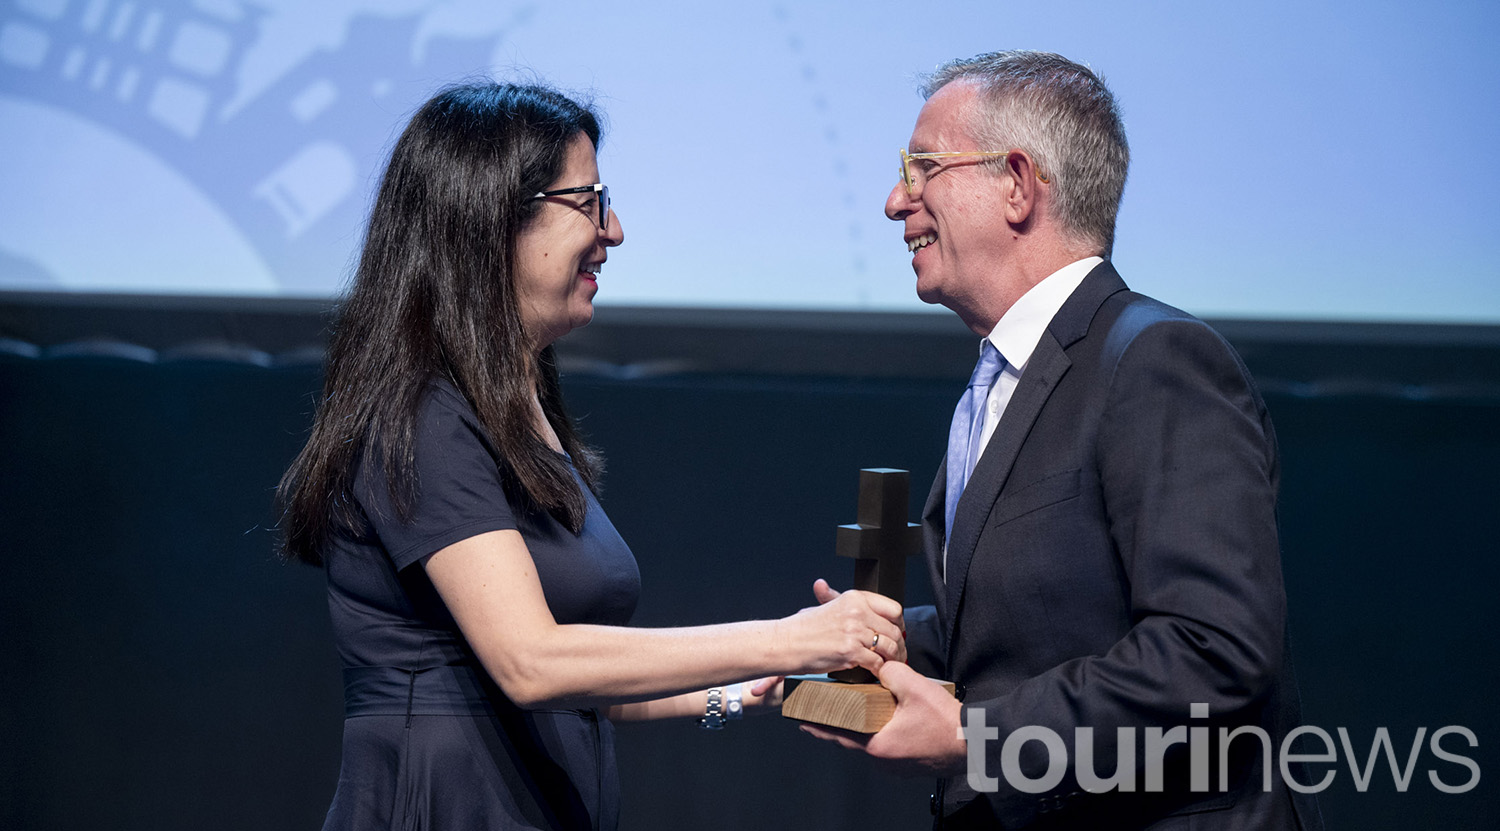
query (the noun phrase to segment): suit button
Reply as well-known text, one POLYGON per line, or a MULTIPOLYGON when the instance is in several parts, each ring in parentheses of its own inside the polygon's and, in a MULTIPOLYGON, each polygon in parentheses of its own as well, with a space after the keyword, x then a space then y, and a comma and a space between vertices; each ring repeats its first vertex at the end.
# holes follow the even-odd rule
POLYGON ((937 794, 933 793, 930 797, 929 806, 930 812, 933 816, 937 816, 939 812, 939 803, 937 794))

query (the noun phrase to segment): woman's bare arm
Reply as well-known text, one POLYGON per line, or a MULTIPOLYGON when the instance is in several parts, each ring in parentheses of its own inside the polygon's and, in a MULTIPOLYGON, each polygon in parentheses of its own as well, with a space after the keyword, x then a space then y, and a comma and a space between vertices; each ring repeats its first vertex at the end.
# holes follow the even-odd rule
MULTIPOLYGON (((627 704, 701 693, 708 686, 768 676, 827 671, 858 665, 877 672, 885 660, 901 658, 900 604, 877 594, 850 591, 829 602, 778 620, 740 622, 688 628, 657 629, 556 623, 548 607, 531 557, 519 532, 508 530, 479 534, 442 549, 425 560, 428 575, 484 667, 510 699, 522 707, 627 704)), ((656 703, 661 713, 689 707, 684 698, 674 703, 656 703)))

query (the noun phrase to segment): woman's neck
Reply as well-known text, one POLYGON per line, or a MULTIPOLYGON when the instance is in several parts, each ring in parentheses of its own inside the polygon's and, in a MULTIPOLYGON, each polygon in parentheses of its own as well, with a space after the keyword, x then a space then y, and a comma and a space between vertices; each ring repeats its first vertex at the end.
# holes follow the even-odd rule
POLYGON ((555 451, 560 453, 564 452, 560 439, 545 414, 538 395, 534 392, 532 398, 534 425, 547 444, 555 451))

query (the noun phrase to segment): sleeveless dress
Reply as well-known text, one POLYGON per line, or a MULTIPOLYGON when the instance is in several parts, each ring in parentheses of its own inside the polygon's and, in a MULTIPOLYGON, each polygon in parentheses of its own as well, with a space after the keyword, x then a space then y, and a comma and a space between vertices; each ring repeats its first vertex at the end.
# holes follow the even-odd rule
POLYGON ((507 491, 504 465, 467 402, 447 380, 432 381, 421 404, 415 447, 419 491, 410 522, 397 520, 379 463, 357 469, 353 496, 368 523, 359 534, 334 536, 324 551, 330 611, 345 684, 345 722, 339 783, 324 829, 616 829, 620 798, 611 723, 595 709, 523 709, 510 702, 483 670, 425 573, 425 557, 453 543, 490 530, 518 529, 530 550, 549 607, 558 623, 627 624, 634 611, 640 590, 639 570, 631 553, 583 482, 588 509, 582 531, 577 535, 507 491))

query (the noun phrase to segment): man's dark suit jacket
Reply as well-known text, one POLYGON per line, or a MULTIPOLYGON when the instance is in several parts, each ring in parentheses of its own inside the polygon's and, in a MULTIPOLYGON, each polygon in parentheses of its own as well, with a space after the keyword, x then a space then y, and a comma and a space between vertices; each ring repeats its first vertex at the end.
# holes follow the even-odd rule
MULTIPOLYGON (((1299 828, 1321 826, 1315 803, 1300 796, 1295 807, 1274 760, 1266 792, 1261 742, 1249 734, 1232 742, 1228 791, 1220 791, 1217 740, 1212 744, 1209 792, 1191 792, 1187 743, 1171 747, 1161 772, 1164 790, 1147 793, 1146 727, 1221 727, 1260 726, 1279 755, 1281 738, 1300 716, 1284 635, 1286 615, 1276 520, 1278 454, 1270 419, 1246 369, 1230 346, 1206 323, 1129 290, 1108 262, 1095 267, 1061 308, 1042 337, 958 505, 943 575, 945 479, 938 475, 923 515, 924 548, 937 602, 935 617, 911 610, 912 665, 959 683, 967 724, 971 708, 982 708, 1000 738, 987 742, 987 775, 1000 779, 997 792, 976 794, 961 775, 940 783, 941 828, 1299 828), (1039 795, 1012 788, 1002 774, 1001 751, 1006 736, 1025 726, 1049 727, 1066 743, 1068 767, 1060 785, 1039 795), (1118 727, 1135 727, 1136 791, 1087 793, 1076 780, 1076 727, 1093 727, 1094 770, 1105 779, 1115 771, 1118 727), (1209 718, 1189 718, 1192 703, 1208 703, 1209 718)), ((1040 741, 1023 744, 1019 769, 1030 779, 1042 779, 1050 758, 1040 741)))

